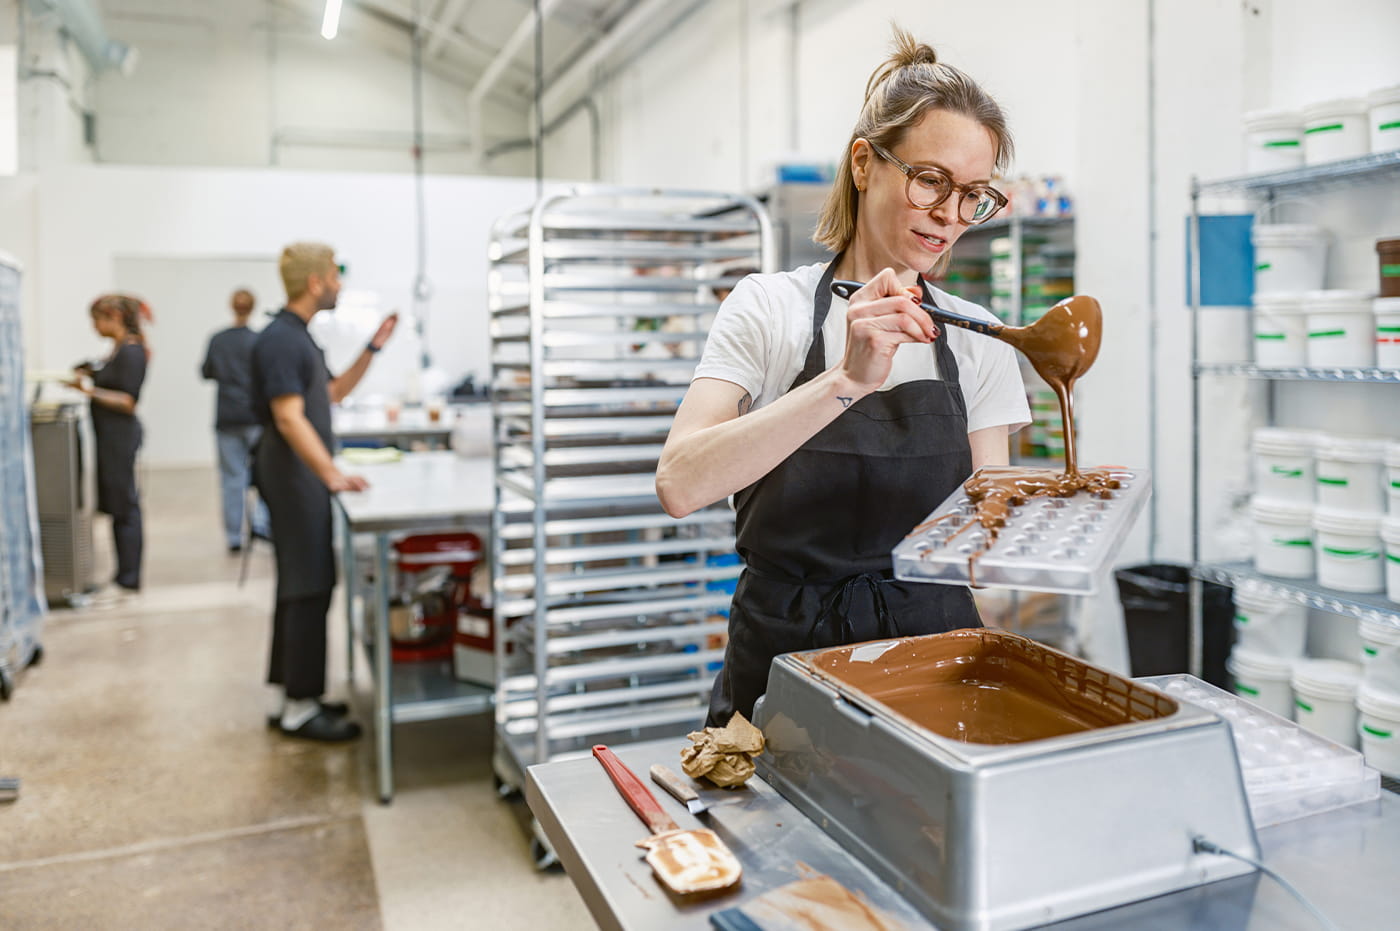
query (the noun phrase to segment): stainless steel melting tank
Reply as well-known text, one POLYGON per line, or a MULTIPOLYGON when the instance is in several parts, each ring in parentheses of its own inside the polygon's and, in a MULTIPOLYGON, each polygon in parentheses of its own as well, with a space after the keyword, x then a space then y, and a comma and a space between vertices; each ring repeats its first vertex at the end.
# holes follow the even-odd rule
MULTIPOLYGON (((1229 728, 1219 716, 1019 636, 995 630, 968 630, 779 656, 773 663, 766 694, 754 714, 769 743, 758 763, 762 777, 941 928, 992 931, 1030 927, 1248 872, 1250 868, 1232 859, 1193 852, 1192 838, 1199 835, 1245 856, 1258 857, 1258 848, 1229 728), (1063 711, 1069 733, 1018 742, 970 743, 936 733, 919 709, 919 677, 952 676, 974 690, 1008 687, 1012 671, 1024 687, 1018 701, 1045 702, 1063 711), (959 651, 946 663, 950 643, 959 651)), ((976 714, 978 692, 963 713, 976 714)))

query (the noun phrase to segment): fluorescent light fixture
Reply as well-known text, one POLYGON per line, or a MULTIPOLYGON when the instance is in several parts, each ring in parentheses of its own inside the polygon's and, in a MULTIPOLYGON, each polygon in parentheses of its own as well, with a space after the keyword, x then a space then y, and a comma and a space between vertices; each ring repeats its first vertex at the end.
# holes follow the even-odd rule
POLYGON ((324 13, 321 34, 325 39, 330 40, 336 38, 342 6, 342 0, 327 0, 324 13))

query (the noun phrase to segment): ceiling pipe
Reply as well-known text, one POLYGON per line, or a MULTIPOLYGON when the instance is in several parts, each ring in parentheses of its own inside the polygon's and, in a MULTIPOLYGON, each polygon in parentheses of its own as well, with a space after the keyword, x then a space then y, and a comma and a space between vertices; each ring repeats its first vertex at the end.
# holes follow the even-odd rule
MULTIPOLYGON (((468 129, 473 139, 484 140, 484 121, 482 108, 485 97, 511 64, 523 45, 533 38, 537 17, 544 21, 562 0, 544 0, 523 19, 512 34, 502 46, 496 56, 487 66, 468 95, 467 106, 468 129)), ((477 145, 476 170, 483 171, 485 167, 484 145, 477 145)))
POLYGON ((542 107, 546 114, 556 113, 571 106, 570 93, 582 84, 585 88, 572 95, 576 97, 587 95, 594 82, 592 72, 625 44, 636 37, 663 15, 668 23, 678 22, 689 16, 704 0, 695 0, 679 3, 674 0, 642 0, 625 14, 604 35, 573 62, 569 68, 549 83, 543 94, 542 107))
POLYGON ((93 0, 41 0, 58 15, 64 33, 74 41, 94 72, 99 73, 109 69, 117 69, 127 77, 134 72, 139 56, 135 48, 110 38, 101 14, 93 0))
POLYGON ((472 0, 444 0, 435 16, 437 27, 431 30, 423 53, 429 58, 435 58, 440 54, 447 40, 472 0))

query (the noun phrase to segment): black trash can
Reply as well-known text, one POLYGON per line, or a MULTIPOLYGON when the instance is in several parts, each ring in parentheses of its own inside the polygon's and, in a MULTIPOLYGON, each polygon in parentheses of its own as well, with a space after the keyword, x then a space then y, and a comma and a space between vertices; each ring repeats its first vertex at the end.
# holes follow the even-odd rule
MULTIPOLYGON (((1124 616, 1132 676, 1136 677, 1187 672, 1189 668, 1190 591, 1190 568, 1182 565, 1148 564, 1115 571, 1124 616)), ((1230 689, 1225 663, 1234 640, 1232 591, 1229 587, 1206 581, 1203 585, 1203 679, 1219 687, 1230 689)))

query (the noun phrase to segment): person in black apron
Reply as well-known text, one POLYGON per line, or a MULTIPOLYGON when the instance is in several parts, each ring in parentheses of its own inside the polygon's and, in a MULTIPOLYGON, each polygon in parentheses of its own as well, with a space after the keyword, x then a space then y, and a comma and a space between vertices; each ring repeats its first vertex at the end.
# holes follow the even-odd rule
MULTIPOLYGON (((897 30, 897 54, 872 77, 866 103, 821 222, 818 239, 836 252, 810 292, 811 337, 800 372, 781 395, 756 408, 752 391, 722 373, 742 370, 749 355, 773 360, 796 301, 782 302, 794 283, 813 281, 805 268, 752 283, 773 324, 744 331, 721 311, 710 340, 724 353, 745 331, 752 337, 729 368, 702 359, 658 465, 657 490, 667 511, 677 517, 734 493, 738 550, 746 564, 732 601, 725 661, 713 688, 708 725, 724 725, 735 710, 748 716, 766 686, 771 660, 782 653, 883 638, 926 634, 982 625, 970 593, 964 588, 893 580, 890 550, 978 467, 1008 461, 1008 428, 1029 418, 1016 412, 969 435, 969 409, 949 335, 939 332, 917 302, 937 302, 923 278, 968 226, 991 218, 1007 201, 988 183, 994 167, 1005 163, 1011 143, 995 104, 961 74, 937 62, 933 50, 897 30), (823 327, 831 306, 834 277, 868 282, 850 298, 842 357, 830 362, 823 327), (938 377, 913 377, 889 384, 898 349, 933 354, 938 377)), ((1002 409, 1017 412, 1026 407, 1018 372, 1004 380, 1002 409)))
POLYGON ((150 313, 141 301, 126 295, 103 295, 92 304, 90 313, 95 331, 115 342, 111 355, 101 365, 87 364, 77 367, 78 374, 90 377, 90 384, 80 378, 71 383, 89 396, 96 452, 97 510, 111 516, 116 566, 114 581, 118 593, 135 593, 140 591, 143 543, 143 524, 135 469, 136 457, 143 438, 143 428, 136 412, 149 358, 141 325, 142 315, 150 313))
POLYGON ((252 353, 252 390, 254 405, 264 428, 254 455, 254 482, 268 508, 277 568, 276 594, 268 682, 284 690, 279 712, 268 719, 286 735, 321 741, 350 740, 360 735, 359 725, 348 719, 346 705, 323 701, 326 665, 327 615, 336 578, 332 536, 331 494, 368 488, 364 478, 342 474, 334 464, 331 406, 351 391, 394 330, 396 315, 388 317, 351 367, 338 378, 330 376, 323 353, 307 330, 314 313, 334 308, 341 284, 331 248, 320 244, 300 243, 285 248, 279 263, 289 302, 257 337, 252 353))

